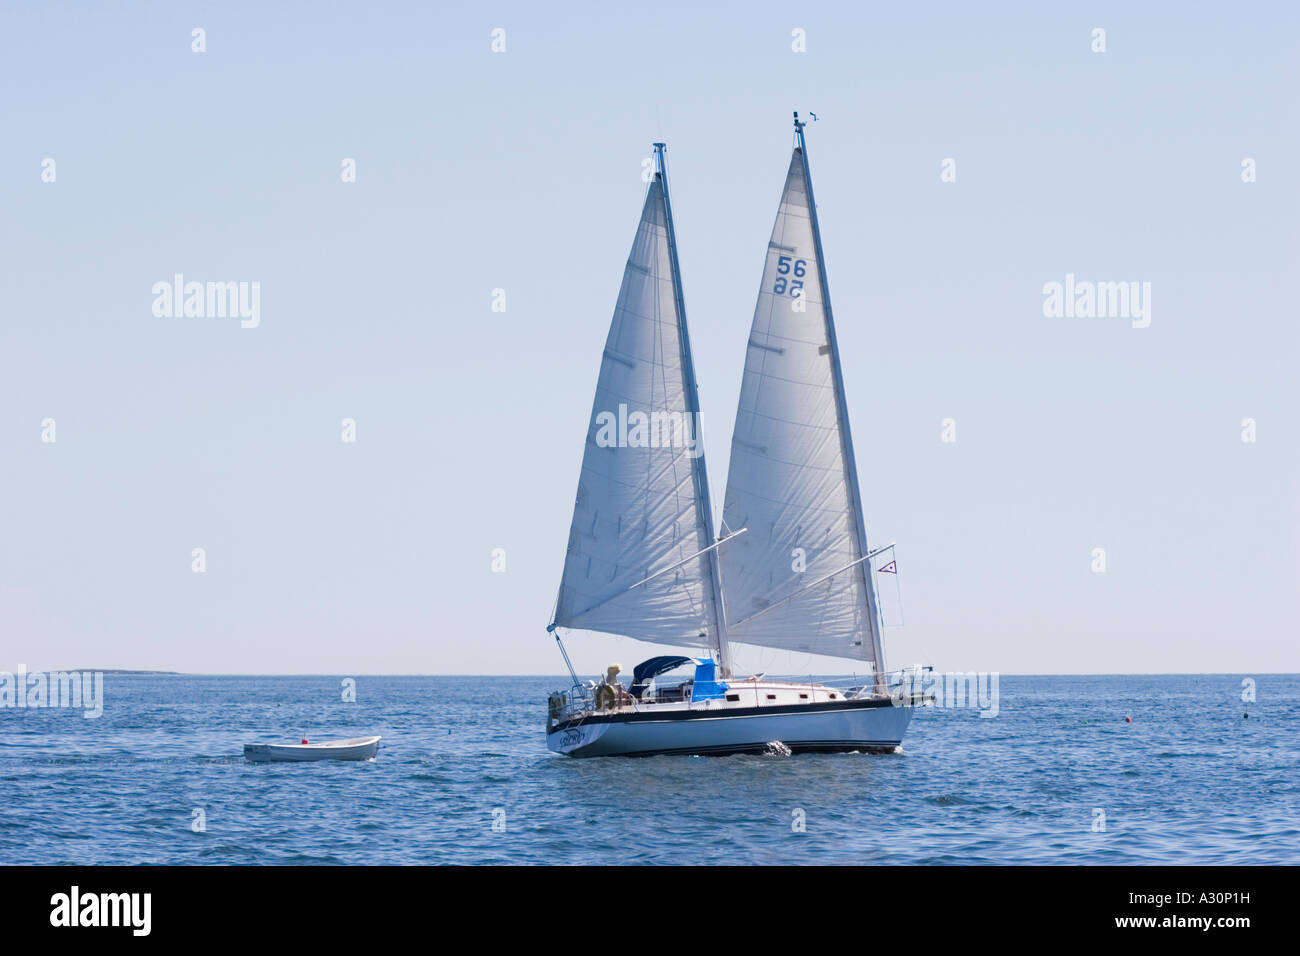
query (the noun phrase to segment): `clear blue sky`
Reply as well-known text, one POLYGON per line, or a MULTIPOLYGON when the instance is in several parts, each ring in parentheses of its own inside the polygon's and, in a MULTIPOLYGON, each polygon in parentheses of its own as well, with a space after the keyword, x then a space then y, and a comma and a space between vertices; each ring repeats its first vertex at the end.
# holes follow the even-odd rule
MULTIPOLYGON (((1293 4, 715 4, 551 4, 7 4, 0 18, 0 665, 136 667, 212 672, 557 673, 563 669, 545 628, 555 596, 600 353, 643 196, 640 161, 665 139, 714 494, 720 508, 743 356, 765 249, 789 156, 791 110, 816 111, 808 143, 872 543, 897 540, 906 627, 886 633, 891 663, 1013 673, 1300 671, 1297 267, 1300 165, 1298 18, 1293 4), (1066 276, 1152 283, 1152 322, 1044 318, 1042 285, 1066 276), (261 323, 154 317, 151 285, 180 272, 189 279, 261 282, 261 323), (507 573, 491 573, 491 550, 506 548, 507 573), (356 444, 340 441, 341 419, 357 420, 356 444), (191 573, 193 547, 206 548, 207 573, 191 573), (1106 548, 1107 573, 1092 573, 1092 548, 1106 548), (345 157, 357 160, 357 183, 339 181, 345 157), (940 442, 942 419, 956 419, 957 442, 940 442), (207 53, 191 52, 192 28, 205 28, 207 53), (1244 157, 1256 159, 1258 182, 1240 181, 1244 157), (957 160, 957 182, 939 182, 946 157, 957 160), (1106 29, 1106 53, 1091 52, 1093 27, 1106 29), (1258 441, 1240 441, 1245 417, 1257 420, 1258 441), (506 289, 507 312, 491 311, 492 289, 506 289), (56 419, 56 443, 40 441, 44 418, 56 419), (791 51, 793 29, 806 30, 807 53, 791 51), (506 53, 490 52, 496 27, 506 30, 506 53), (40 181, 44 158, 56 160, 56 182, 40 181)), ((574 661, 584 672, 650 655, 651 646, 575 636, 574 661)), ((790 672, 828 669, 802 656, 742 650, 739 667, 790 672)))

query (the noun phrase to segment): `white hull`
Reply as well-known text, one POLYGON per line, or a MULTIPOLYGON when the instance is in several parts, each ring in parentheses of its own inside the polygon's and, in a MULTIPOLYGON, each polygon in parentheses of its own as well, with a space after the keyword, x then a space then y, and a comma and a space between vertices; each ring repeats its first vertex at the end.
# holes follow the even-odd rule
POLYGON ((375 757, 381 737, 375 736, 309 744, 248 744, 244 746, 244 757, 253 762, 296 762, 330 760, 366 760, 375 757))
POLYGON ((652 707, 634 713, 594 714, 585 719, 561 723, 547 733, 548 749, 573 757, 606 756, 647 756, 661 754, 703 754, 762 753, 778 740, 793 752, 892 752, 899 747, 912 715, 913 706, 896 706, 891 702, 850 700, 799 707, 772 707, 770 713, 762 713, 763 708, 695 708, 655 713, 652 707))

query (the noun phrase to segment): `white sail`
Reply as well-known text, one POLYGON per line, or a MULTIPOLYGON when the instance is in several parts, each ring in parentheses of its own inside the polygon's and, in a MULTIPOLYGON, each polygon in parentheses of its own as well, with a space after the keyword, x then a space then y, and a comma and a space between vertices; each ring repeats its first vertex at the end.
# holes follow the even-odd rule
POLYGON ((804 150, 795 148, 771 238, 747 350, 724 506, 724 529, 749 529, 719 551, 729 638, 741 643, 872 661, 878 674, 883 666, 866 556, 866 544, 833 328, 825 287, 804 150))
POLYGON ((693 373, 683 317, 679 312, 670 216, 663 177, 657 174, 649 189, 606 342, 588 432, 554 625, 612 633, 665 644, 714 647, 719 634, 712 574, 712 516, 707 513, 707 484, 704 475, 693 373))

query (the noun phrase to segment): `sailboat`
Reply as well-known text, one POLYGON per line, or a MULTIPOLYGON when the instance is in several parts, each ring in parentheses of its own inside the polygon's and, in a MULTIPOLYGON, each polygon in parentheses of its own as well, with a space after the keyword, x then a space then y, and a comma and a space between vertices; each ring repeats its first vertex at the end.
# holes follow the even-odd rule
POLYGON ((869 551, 803 129, 795 113, 795 144, 766 256, 746 357, 720 533, 715 535, 663 143, 654 144, 654 168, 603 353, 559 591, 550 625, 573 683, 548 698, 548 749, 571 756, 837 751, 891 752, 899 748, 918 699, 892 686, 885 664, 871 560, 891 547, 869 551), (635 667, 630 688, 624 688, 613 664, 602 681, 579 681, 564 646, 560 629, 595 631, 691 649, 699 656, 656 656, 635 667), (734 673, 731 642, 852 659, 871 676, 849 688, 734 673))

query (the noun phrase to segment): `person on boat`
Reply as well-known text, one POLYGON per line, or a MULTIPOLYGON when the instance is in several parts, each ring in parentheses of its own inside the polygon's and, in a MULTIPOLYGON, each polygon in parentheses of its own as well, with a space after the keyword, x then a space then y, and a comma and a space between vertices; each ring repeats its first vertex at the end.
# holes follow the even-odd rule
POLYGON ((605 677, 597 687, 595 696, 597 709, 612 709, 626 704, 629 700, 629 694, 618 679, 618 675, 621 671, 621 665, 616 663, 610 665, 607 669, 605 677))

